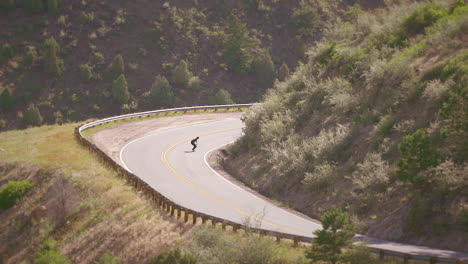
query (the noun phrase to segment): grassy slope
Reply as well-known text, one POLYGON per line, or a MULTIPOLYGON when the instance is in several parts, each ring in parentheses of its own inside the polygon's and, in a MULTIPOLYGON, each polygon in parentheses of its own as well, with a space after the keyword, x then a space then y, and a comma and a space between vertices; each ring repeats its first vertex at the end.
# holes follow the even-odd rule
POLYGON ((20 179, 27 178, 36 183, 36 187, 17 206, 1 213, 2 219, 2 230, 9 230, 0 236, 4 261, 8 259, 14 263, 31 259, 46 238, 52 238, 58 241, 59 251, 76 263, 90 263, 105 253, 111 253, 127 263, 146 262, 159 251, 178 243, 186 228, 168 218, 116 177, 114 173, 100 164, 93 155, 77 144, 73 137, 73 129, 78 124, 67 124, 60 126, 46 126, 18 131, 0 133, 0 145, 2 149, 0 156, 2 172, 1 179, 20 179), (62 221, 57 213, 64 210, 66 221, 62 221), (53 202, 61 198, 65 206, 53 202), (67 190, 66 195, 61 197, 61 188, 67 190))
MULTIPOLYGON (((298 69, 292 77, 268 92, 263 104, 250 110, 246 116, 246 134, 231 150, 231 156, 226 163, 227 168, 248 184, 261 192, 317 218, 329 207, 338 206, 348 209, 361 231, 377 237, 467 251, 467 239, 466 168, 466 95, 466 62, 457 65, 456 74, 445 76, 443 68, 455 58, 466 58, 467 42, 466 22, 467 18, 466 8, 459 14, 446 17, 418 32, 406 33, 401 31, 403 22, 417 5, 409 4, 375 14, 358 14, 351 23, 341 24, 316 46, 310 49, 310 61, 298 69), (413 134, 420 127, 427 131, 431 142, 441 153, 442 162, 435 173, 428 168, 419 175, 424 180, 420 186, 399 180, 395 173, 400 154, 398 147, 404 136, 413 134), (451 131, 454 120, 440 115, 449 92, 464 94, 456 107, 461 115, 459 131, 451 131), (400 34, 408 34, 408 38, 399 44, 400 34)), ((453 1, 439 1, 449 13, 453 1)))

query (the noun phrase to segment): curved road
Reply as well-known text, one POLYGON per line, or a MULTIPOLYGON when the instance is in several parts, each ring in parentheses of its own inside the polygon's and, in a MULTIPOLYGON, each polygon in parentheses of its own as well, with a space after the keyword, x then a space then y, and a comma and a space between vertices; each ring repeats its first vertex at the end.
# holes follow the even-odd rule
MULTIPOLYGON (((287 233, 294 235, 312 237, 313 231, 322 227, 319 222, 310 218, 289 212, 239 187, 216 173, 208 164, 206 160, 208 153, 235 140, 241 135, 242 123, 238 118, 230 118, 224 120, 176 128, 162 131, 139 138, 130 142, 121 149, 120 158, 126 169, 132 172, 169 199, 182 206, 207 214, 242 224, 249 224, 254 227, 287 233), (200 135, 199 146, 195 152, 191 151, 190 139, 200 135)), ((357 239, 367 239, 369 246, 406 253, 425 255, 435 255, 447 257, 467 258, 468 254, 456 252, 402 244, 358 236, 357 239)))

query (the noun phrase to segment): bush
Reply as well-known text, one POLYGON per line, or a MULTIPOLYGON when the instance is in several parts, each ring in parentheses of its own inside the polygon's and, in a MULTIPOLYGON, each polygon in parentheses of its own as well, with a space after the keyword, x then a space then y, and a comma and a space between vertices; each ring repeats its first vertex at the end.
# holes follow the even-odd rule
POLYGON ((356 232, 354 227, 350 221, 348 213, 345 212, 338 208, 332 208, 323 215, 320 220, 324 229, 315 231, 314 233, 317 237, 312 242, 311 248, 306 252, 306 257, 312 261, 327 261, 334 264, 346 258, 342 249, 349 248, 352 246, 354 236, 356 232))
POLYGON ((158 75, 157 75, 154 80, 151 89, 150 94, 154 103, 157 105, 162 106, 171 106, 174 104, 175 98, 172 87, 164 76, 158 75))
POLYGON ((80 16, 80 20, 82 24, 89 24, 93 22, 95 17, 94 12, 87 13, 83 11, 82 11, 80 16))
POLYGON ((2 46, 1 53, 1 57, 3 60, 7 60, 13 58, 15 54, 14 51, 13 47, 9 44, 7 43, 2 46))
POLYGON ((28 49, 24 58, 23 61, 25 67, 28 68, 32 67, 37 60, 38 59, 38 55, 35 47, 33 46, 28 46, 28 49))
POLYGON ((158 256, 149 262, 152 264, 196 264, 197 262, 195 257, 190 253, 184 253, 178 248, 170 250, 169 250, 158 255, 158 256))
POLYGON ((337 171, 337 167, 335 163, 330 163, 326 161, 325 162, 314 167, 314 171, 312 173, 306 172, 304 177, 303 182, 306 186, 314 190, 319 190, 329 185, 335 178, 337 171))
POLYGON ((24 115, 23 120, 26 125, 38 126, 38 125, 42 124, 43 120, 43 118, 40 113, 39 109, 33 104, 31 104, 25 112, 24 115))
POLYGON ((187 87, 190 80, 193 75, 188 68, 188 64, 185 60, 181 60, 177 66, 172 70, 171 80, 173 84, 179 84, 185 86, 183 87, 187 87))
POLYGON ((404 181, 409 181, 416 186, 427 180, 417 175, 421 172, 431 167, 437 166, 440 162, 439 152, 432 144, 429 139, 427 132, 423 129, 419 129, 411 135, 405 136, 399 146, 401 157, 397 164, 397 169, 396 173, 399 178, 404 181))
POLYGON ((112 65, 112 71, 114 75, 115 76, 119 76, 125 73, 125 69, 124 62, 122 55, 117 55, 116 57, 115 55, 112 65))
POLYGON ((272 59, 268 51, 262 51, 253 62, 253 69, 258 80, 267 87, 272 87, 274 81, 276 76, 275 69, 272 59))
POLYGON ((444 17, 448 16, 448 11, 441 5, 432 3, 428 3, 413 10, 412 14, 404 20, 402 26, 406 32, 410 35, 422 33, 425 28, 433 24, 438 20, 444 17))
POLYGON ((93 67, 87 64, 84 64, 80 65, 80 75, 82 80, 84 81, 88 81, 92 80, 94 76, 92 70, 93 72, 93 67))
POLYGON ((12 92, 7 88, 5 88, 0 95, 0 108, 1 108, 5 111, 7 111, 11 109, 14 105, 15 101, 12 92))
POLYGON ((383 186, 388 183, 389 179, 388 172, 389 174, 389 165, 387 161, 382 160, 380 154, 376 153, 368 153, 365 157, 362 163, 357 164, 357 169, 352 175, 352 183, 360 189, 366 189, 370 187, 379 186, 383 186))
POLYGON ((17 199, 19 199, 24 196, 27 192, 27 191, 33 187, 33 184, 27 181, 9 181, 9 182, 0 188, 0 210, 4 210, 9 208, 13 206, 15 203, 17 199))
POLYGON ((228 91, 224 89, 220 89, 213 98, 210 103, 210 104, 221 105, 234 104, 234 102, 231 97, 231 95, 228 91))
POLYGON ((64 65, 63 60, 60 59, 57 55, 58 52, 60 47, 53 37, 51 37, 45 41, 46 50, 45 61, 45 70, 54 76, 59 76, 63 73, 64 69, 64 65))
POLYGON ((318 28, 319 24, 320 18, 315 8, 310 5, 304 1, 301 1, 301 4, 299 8, 295 8, 292 17, 290 18, 290 22, 296 29, 298 37, 308 37, 314 34, 318 28))
POLYGON ((56 244, 57 243, 53 240, 50 239, 45 241, 43 246, 41 250, 37 253, 34 259, 34 263, 37 264, 72 264, 72 263, 68 258, 68 257, 60 255, 60 254, 55 248, 56 244))
POLYGON ((37 13, 43 12, 45 8, 44 9, 44 4, 42 0, 26 0, 26 7, 30 12, 37 13))
POLYGON ((195 76, 194 76, 192 77, 191 77, 188 83, 188 87, 192 92, 196 92, 201 90, 202 88, 202 81, 199 77, 195 76))
POLYGON ((112 93, 113 97, 118 103, 122 105, 128 103, 130 97, 128 89, 127 82, 124 75, 122 73, 118 78, 113 81, 113 86, 112 93))
POLYGON ((286 63, 283 63, 280 67, 277 74, 279 82, 280 81, 284 81, 289 77, 290 73, 290 71, 286 63))
POLYGON ((443 82, 437 79, 428 82, 423 93, 423 97, 431 101, 436 101, 442 98, 447 92, 450 88, 454 86, 454 82, 450 80, 448 80, 445 82, 443 82))
POLYGON ((467 78, 468 74, 468 52, 462 52, 453 58, 449 60, 445 66, 443 68, 440 74, 440 78, 443 82, 444 81, 453 76, 454 78, 458 80, 462 78, 467 78))

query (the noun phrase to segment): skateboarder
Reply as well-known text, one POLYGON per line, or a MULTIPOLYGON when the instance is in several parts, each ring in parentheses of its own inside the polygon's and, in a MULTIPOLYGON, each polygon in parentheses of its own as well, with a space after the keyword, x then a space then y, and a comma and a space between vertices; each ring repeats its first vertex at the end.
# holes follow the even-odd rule
POLYGON ((191 140, 191 145, 192 143, 193 147, 192 151, 194 152, 197 146, 197 142, 199 138, 200 137, 197 137, 191 140))

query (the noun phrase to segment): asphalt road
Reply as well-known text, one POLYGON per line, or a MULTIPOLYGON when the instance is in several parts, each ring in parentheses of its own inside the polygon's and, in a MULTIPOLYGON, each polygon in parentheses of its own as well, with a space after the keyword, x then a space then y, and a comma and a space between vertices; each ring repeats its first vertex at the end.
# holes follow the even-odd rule
MULTIPOLYGON (((210 167, 206 161, 208 153, 237 139, 241 134, 242 123, 237 117, 224 120, 199 124, 171 129, 147 135, 130 142, 122 148, 120 155, 121 160, 125 167, 146 182, 153 188, 179 205, 207 214, 242 224, 247 223, 251 226, 295 235, 312 237, 313 231, 322 227, 318 221, 285 210, 243 189, 219 175, 210 167), (190 139, 200 136, 198 147, 195 152, 191 151, 190 139)), ((358 239, 367 239, 369 246, 406 253, 425 255, 436 255, 446 257, 468 258, 468 254, 463 253, 402 244, 365 237, 358 235, 358 239)))

